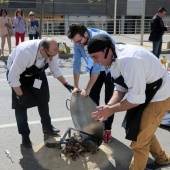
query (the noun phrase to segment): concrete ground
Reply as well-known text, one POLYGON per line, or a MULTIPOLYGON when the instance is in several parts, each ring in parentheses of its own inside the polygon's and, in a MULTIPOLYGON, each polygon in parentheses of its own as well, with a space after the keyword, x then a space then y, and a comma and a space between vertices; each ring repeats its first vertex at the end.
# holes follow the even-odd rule
MULTIPOLYGON (((21 138, 17 130, 16 122, 14 112, 11 108, 11 90, 6 80, 6 66, 5 64, 7 57, 1 57, 0 60, 0 128, 0 169, 5 170, 40 170, 53 169, 42 167, 41 161, 36 157, 42 150, 35 150, 39 145, 43 145, 43 141, 49 137, 43 134, 39 115, 36 107, 34 108, 28 109, 28 115, 29 125, 31 132, 30 138, 33 144, 33 149, 26 149, 21 146, 21 138), (13 164, 6 154, 5 150, 9 150, 13 161, 13 164)), ((132 156, 132 152, 129 146, 131 142, 125 139, 125 134, 124 130, 121 125, 125 112, 120 112, 115 115, 115 117, 112 128, 112 134, 113 138, 111 143, 107 144, 107 148, 109 148, 112 152, 111 157, 107 157, 107 155, 103 153, 103 157, 108 158, 109 162, 106 167, 100 165, 95 169, 108 170, 112 169, 119 170, 127 170, 132 156)), ((51 96, 49 104, 50 108, 50 112, 52 120, 53 125, 61 130, 61 138, 68 127, 74 127, 71 117, 70 112, 66 107, 66 99, 70 99, 71 95, 65 88, 65 87, 53 78, 49 70, 46 71, 49 83, 51 96)), ((169 140, 170 142, 170 128, 161 126, 157 131, 156 135, 162 147, 170 154, 169 140)), ((60 59, 60 66, 66 78, 70 84, 73 84, 72 67, 72 58, 67 59, 60 59)), ((113 36, 117 42, 123 42, 127 43, 139 44, 140 36, 134 35, 117 36, 113 36)), ((81 78, 80 79, 80 87, 83 88, 86 86, 89 76, 88 74, 84 73, 85 67, 85 63, 83 62, 81 78)), ((66 36, 57 36, 56 39, 60 42, 66 42, 68 46, 72 47, 72 44, 70 40, 68 40, 66 36)), ((55 152, 52 148, 51 151, 49 149, 49 156, 46 160, 48 164, 52 164, 52 159, 51 161, 50 156, 55 157, 55 152)), ((144 35, 144 46, 150 50, 151 50, 151 43, 147 42, 148 35, 144 35)), ((170 60, 170 55, 166 47, 166 43, 164 43, 163 48, 166 52, 165 56, 170 60)), ((104 89, 102 89, 101 95, 101 99, 100 104, 104 104, 104 89)), ((82 161, 81 168, 83 170, 88 170, 87 166, 82 161)), ((71 163, 76 165, 76 162, 70 162, 69 159, 63 163, 69 166, 71 163)), ((170 39, 170 35, 165 35, 164 38, 167 43, 170 39)), ((97 160, 95 160, 93 155, 91 155, 90 159, 93 163, 97 163, 97 160)), ((14 47, 15 41, 13 36, 12 39, 12 47, 14 47)), ((5 55, 8 55, 7 47, 5 45, 5 55)), ((62 167, 58 167, 54 168, 64 170, 62 167)), ((152 161, 152 157, 150 156, 148 161, 152 161)), ((169 168, 164 168, 164 170, 168 170, 169 168)), ((78 167, 74 169, 79 170, 78 167)), ((28 40, 28 37, 25 38, 28 40)), ((164 55, 163 53, 161 57, 164 55)))

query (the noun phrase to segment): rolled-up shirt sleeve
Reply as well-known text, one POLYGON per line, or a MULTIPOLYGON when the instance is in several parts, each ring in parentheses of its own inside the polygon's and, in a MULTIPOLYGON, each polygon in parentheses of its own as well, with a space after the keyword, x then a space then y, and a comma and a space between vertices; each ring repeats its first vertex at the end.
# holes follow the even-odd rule
POLYGON ((53 77, 57 78, 58 77, 63 76, 63 74, 59 66, 59 58, 58 53, 55 57, 54 55, 52 62, 49 62, 49 66, 50 70, 53 75, 53 77))
POLYGON ((128 87, 127 98, 128 102, 135 104, 141 104, 145 102, 146 97, 145 93, 146 87, 146 82, 145 77, 144 68, 142 65, 143 63, 141 59, 140 58, 136 59, 138 58, 132 59, 134 58, 127 58, 129 59, 125 62, 121 62, 125 64, 123 64, 121 65, 122 75, 124 78, 125 83, 128 87))
POLYGON ((119 91, 124 92, 128 92, 126 91, 128 90, 123 87, 115 83, 115 88, 113 89, 119 91))

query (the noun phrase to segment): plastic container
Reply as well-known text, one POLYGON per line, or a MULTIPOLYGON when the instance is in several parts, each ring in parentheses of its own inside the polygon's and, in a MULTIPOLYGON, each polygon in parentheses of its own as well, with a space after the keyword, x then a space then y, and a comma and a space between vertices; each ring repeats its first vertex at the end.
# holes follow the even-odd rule
POLYGON ((164 67, 166 68, 166 66, 167 60, 165 56, 164 55, 162 59, 161 57, 161 62, 164 67))

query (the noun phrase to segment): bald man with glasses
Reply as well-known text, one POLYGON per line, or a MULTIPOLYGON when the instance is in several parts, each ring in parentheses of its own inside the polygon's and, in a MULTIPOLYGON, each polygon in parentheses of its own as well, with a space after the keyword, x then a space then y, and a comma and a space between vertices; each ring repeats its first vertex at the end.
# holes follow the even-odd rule
POLYGON ((27 120, 27 109, 37 106, 41 118, 42 128, 44 133, 49 133, 54 135, 60 132, 60 130, 54 127, 51 123, 51 118, 49 112, 49 107, 48 103, 50 98, 48 82, 46 77, 45 70, 49 67, 55 79, 56 78, 71 92, 74 86, 69 85, 65 78, 64 78, 62 73, 59 67, 58 60, 58 46, 56 40, 51 38, 49 38, 42 40, 34 40, 26 41, 20 44, 13 50, 8 59, 7 65, 8 71, 7 75, 9 84, 12 89, 12 109, 15 109, 15 114, 18 128, 18 132, 22 135, 22 145, 29 148, 33 146, 29 137, 30 131, 27 120))

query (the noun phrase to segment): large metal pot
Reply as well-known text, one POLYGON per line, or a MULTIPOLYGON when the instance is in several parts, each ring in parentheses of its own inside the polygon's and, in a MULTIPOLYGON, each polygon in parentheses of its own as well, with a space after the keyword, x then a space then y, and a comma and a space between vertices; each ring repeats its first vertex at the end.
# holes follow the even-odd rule
MULTIPOLYGON (((96 120, 92 119, 91 113, 97 110, 96 107, 97 106, 94 102, 90 97, 86 97, 84 100, 80 95, 76 96, 72 95, 70 103, 70 110, 73 122, 76 129, 86 133, 90 135, 91 135, 98 140, 98 144, 99 146, 102 142, 103 138, 103 131, 104 127, 102 122, 94 121, 96 120)), ((88 137, 88 135, 84 135, 84 137, 88 137)))

